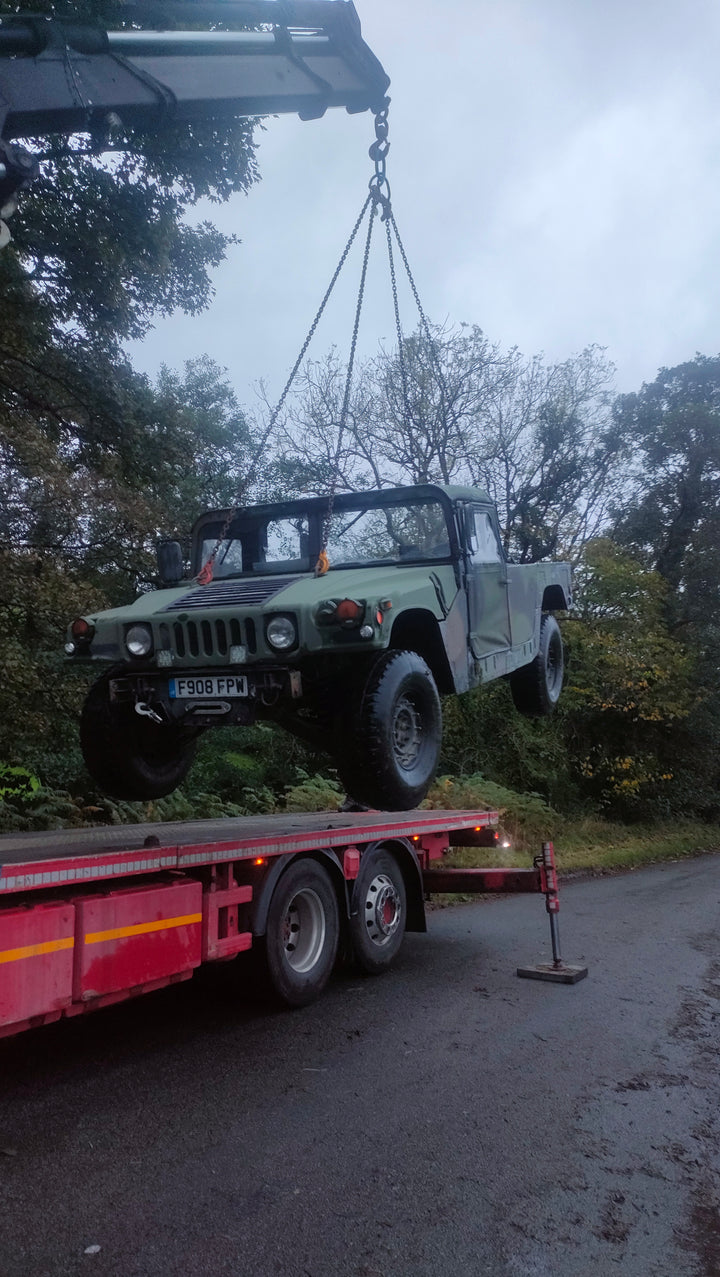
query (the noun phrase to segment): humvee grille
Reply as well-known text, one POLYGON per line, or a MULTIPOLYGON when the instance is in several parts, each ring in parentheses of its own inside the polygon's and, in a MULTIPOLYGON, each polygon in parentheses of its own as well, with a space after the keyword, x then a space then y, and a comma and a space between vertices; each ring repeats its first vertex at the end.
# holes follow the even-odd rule
POLYGON ((208 659, 228 657, 231 646, 245 646, 250 655, 257 651, 256 627, 252 618, 241 619, 234 617, 229 620, 218 618, 214 620, 190 620, 161 622, 158 628, 158 650, 170 651, 181 660, 187 663, 197 662, 201 664, 208 659))

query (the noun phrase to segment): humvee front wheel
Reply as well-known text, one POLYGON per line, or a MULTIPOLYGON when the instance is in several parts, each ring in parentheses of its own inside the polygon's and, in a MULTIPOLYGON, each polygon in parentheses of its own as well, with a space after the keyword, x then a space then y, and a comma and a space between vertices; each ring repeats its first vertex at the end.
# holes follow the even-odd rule
POLYGON ((383 654, 371 670, 361 697, 359 711, 355 717, 353 740, 341 741, 338 747, 338 767, 348 790, 354 799, 382 810, 411 810, 423 800, 433 779, 439 759, 442 731, 442 716, 439 696, 433 675, 423 659, 413 651, 391 650, 383 654))
POLYGON ((110 679, 116 675, 113 670, 98 678, 91 688, 81 714, 80 725, 80 745, 87 770, 103 792, 116 799, 143 801, 163 797, 177 788, 186 776, 194 758, 197 731, 156 724, 149 717, 137 715, 132 703, 115 703, 110 700, 110 679))
POLYGON ((516 708, 525 715, 532 716, 547 715, 553 711, 561 693, 564 676, 564 656, 561 632, 557 622, 553 616, 547 615, 542 618, 538 653, 532 662, 512 672, 510 676, 511 692, 516 708))

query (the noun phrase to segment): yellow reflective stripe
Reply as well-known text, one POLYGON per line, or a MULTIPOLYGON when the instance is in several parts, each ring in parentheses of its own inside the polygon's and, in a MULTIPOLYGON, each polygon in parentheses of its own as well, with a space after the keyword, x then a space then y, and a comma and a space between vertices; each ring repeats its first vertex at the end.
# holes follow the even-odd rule
POLYGON ((145 934, 197 923, 202 920, 202 913, 198 913, 178 917, 123 927, 92 933, 85 933, 84 944, 93 944, 116 939, 145 934))
POLYGON ((74 937, 65 937, 65 938, 48 941, 7 950, 0 952, 0 964, 67 949, 74 948, 74 937))

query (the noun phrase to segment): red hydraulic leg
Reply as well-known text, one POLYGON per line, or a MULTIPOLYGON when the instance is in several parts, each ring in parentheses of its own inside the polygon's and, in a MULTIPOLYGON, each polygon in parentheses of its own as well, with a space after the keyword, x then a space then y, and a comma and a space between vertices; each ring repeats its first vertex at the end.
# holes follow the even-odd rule
POLYGON ((567 964, 561 959, 558 918, 559 902, 557 873, 555 863, 553 842, 544 842, 542 846, 542 855, 535 858, 534 863, 540 872, 541 882, 541 889, 546 899, 546 908, 550 921, 553 962, 521 967, 516 968, 519 977, 571 984, 576 983, 588 975, 588 967, 567 964))

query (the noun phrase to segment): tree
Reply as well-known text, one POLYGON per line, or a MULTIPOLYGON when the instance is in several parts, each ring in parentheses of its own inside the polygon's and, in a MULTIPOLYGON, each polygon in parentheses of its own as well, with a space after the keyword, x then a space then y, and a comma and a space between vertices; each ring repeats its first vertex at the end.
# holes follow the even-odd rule
POLYGON ((658 573, 650 570, 607 538, 597 538, 586 545, 577 574, 577 610, 563 625, 568 652, 568 675, 559 710, 568 756, 573 762, 578 782, 587 797, 621 815, 654 814, 683 807, 681 778, 687 771, 692 750, 692 732, 687 730, 698 699, 693 655, 670 633, 666 618, 667 585, 658 573))
POLYGON ((503 353, 476 325, 458 330, 434 329, 431 342, 421 330, 404 340, 400 350, 383 351, 356 372, 343 438, 339 436, 344 370, 336 352, 304 368, 291 414, 285 424, 285 463, 312 461, 305 473, 318 490, 327 490, 335 477, 342 487, 435 482, 469 484, 486 489, 498 506, 507 551, 523 563, 554 555, 577 558, 584 540, 601 530, 620 481, 620 465, 627 443, 620 424, 611 417, 609 391, 612 369, 600 348, 592 347, 558 365, 546 365, 541 356, 527 360, 515 349, 503 353))
POLYGON ((720 357, 697 356, 694 360, 670 369, 662 369, 653 383, 647 384, 636 394, 621 396, 615 406, 615 417, 622 431, 634 440, 633 493, 616 511, 615 536, 624 544, 638 551, 668 584, 668 619, 687 633, 716 639, 720 604, 720 357))
MULTIPOLYGON (((223 234, 205 220, 193 228, 187 221, 188 210, 202 198, 217 202, 248 188, 257 178, 252 120, 172 124, 152 136, 133 129, 113 142, 113 151, 97 154, 90 136, 26 140, 40 161, 42 175, 22 197, 20 210, 13 219, 13 243, 0 254, 0 282, 4 295, 20 274, 29 285, 18 313, 6 311, 0 352, 15 353, 28 321, 27 304, 43 312, 50 332, 57 337, 79 336, 94 347, 115 351, 120 341, 145 334, 155 315, 179 308, 193 314, 205 308, 213 291, 209 272, 221 262, 234 237, 223 234)), ((62 13, 123 26, 122 8, 110 0, 78 0, 62 5, 62 13)), ((56 11, 51 0, 33 5, 33 13, 56 11)), ((17 11, 13 0, 0 0, 0 13, 17 11)))

